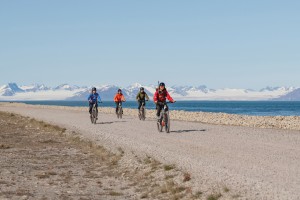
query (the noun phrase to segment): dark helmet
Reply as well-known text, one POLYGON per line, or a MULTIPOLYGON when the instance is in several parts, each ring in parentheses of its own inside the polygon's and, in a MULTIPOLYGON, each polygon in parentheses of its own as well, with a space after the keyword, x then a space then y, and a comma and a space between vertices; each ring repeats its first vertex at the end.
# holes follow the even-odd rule
POLYGON ((92 91, 96 91, 97 90, 95 86, 94 88, 93 86, 92 91))
POLYGON ((165 83, 162 82, 158 85, 160 86, 164 86, 165 88, 165 83))
POLYGON ((122 90, 120 89, 118 89, 118 92, 122 92, 122 90))
POLYGON ((144 87, 142 87, 141 86, 140 91, 144 91, 144 87))

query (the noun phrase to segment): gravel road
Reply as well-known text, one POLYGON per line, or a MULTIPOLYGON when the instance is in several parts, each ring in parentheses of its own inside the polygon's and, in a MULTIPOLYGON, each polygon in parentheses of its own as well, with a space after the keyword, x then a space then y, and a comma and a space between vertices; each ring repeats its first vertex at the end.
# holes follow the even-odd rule
POLYGON ((119 120, 113 114, 100 114, 98 124, 94 125, 90 123, 88 113, 83 111, 52 109, 48 108, 13 106, 0 106, 0 110, 13 112, 64 127, 81 134, 83 137, 102 145, 112 151, 116 151, 120 147, 127 153, 133 152, 141 156, 148 155, 166 164, 175 164, 178 168, 191 174, 194 182, 194 187, 203 191, 216 190, 227 187, 233 194, 232 198, 245 199, 300 199, 300 131, 268 129, 251 128, 235 126, 211 125, 194 122, 172 121, 170 133, 157 133, 155 120, 140 121, 135 117, 125 115, 123 119, 119 120))

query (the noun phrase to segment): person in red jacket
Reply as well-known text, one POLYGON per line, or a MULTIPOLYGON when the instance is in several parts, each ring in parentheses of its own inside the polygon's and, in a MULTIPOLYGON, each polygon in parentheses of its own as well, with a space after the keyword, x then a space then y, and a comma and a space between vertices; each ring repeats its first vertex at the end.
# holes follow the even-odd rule
POLYGON ((174 103, 175 102, 168 92, 165 87, 165 85, 162 81, 159 85, 159 87, 156 91, 153 97, 154 103, 156 104, 156 108, 157 112, 156 114, 159 121, 160 115, 160 113, 164 106, 163 102, 164 103, 165 103, 167 99, 172 103, 174 103))
POLYGON ((114 102, 116 103, 116 114, 118 109, 118 104, 126 101, 126 100, 123 94, 122 95, 122 90, 120 89, 118 89, 118 91, 114 98, 114 102))

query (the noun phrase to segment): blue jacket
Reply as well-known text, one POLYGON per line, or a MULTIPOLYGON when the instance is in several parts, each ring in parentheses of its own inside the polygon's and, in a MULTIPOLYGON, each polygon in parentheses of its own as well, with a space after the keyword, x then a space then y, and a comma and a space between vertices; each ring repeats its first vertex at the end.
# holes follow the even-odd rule
POLYGON ((92 104, 97 103, 97 99, 100 103, 101 101, 101 99, 99 94, 97 93, 93 94, 93 93, 89 95, 88 100, 89 101, 93 101, 89 103, 94 103, 92 104))

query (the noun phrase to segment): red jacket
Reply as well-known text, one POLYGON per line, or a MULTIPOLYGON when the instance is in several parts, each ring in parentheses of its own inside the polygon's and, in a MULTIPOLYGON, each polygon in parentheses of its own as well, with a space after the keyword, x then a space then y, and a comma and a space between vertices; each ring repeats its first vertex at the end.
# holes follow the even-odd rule
POLYGON ((114 101, 117 102, 125 101, 125 98, 123 94, 121 94, 117 93, 114 98, 114 101))
POLYGON ((159 92, 159 90, 156 90, 156 91, 153 97, 154 102, 166 102, 166 98, 167 99, 172 102, 174 101, 172 97, 171 97, 166 89, 163 90, 159 92))

